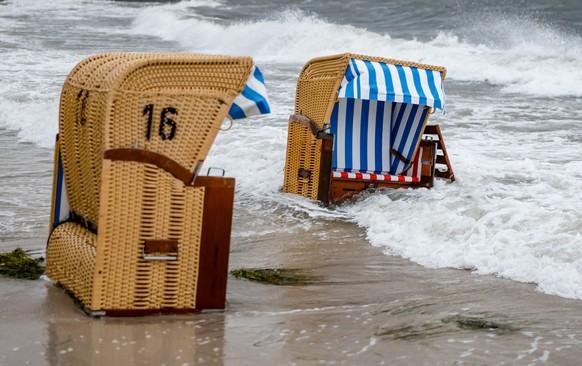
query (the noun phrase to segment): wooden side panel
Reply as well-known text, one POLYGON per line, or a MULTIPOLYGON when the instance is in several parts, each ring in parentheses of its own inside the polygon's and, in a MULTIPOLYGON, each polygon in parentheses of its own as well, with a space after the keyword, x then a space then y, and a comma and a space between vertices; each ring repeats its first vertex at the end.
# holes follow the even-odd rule
POLYGON ((423 149, 421 160, 421 186, 426 187, 433 187, 434 183, 435 164, 436 152, 436 143, 433 141, 422 140, 420 143, 423 149))
POLYGON ((427 125, 424 132, 424 136, 430 136, 434 142, 436 138, 436 164, 439 166, 435 166, 435 176, 441 178, 448 179, 452 182, 456 181, 455 180, 454 173, 452 167, 446 148, 442 134, 439 125, 427 125))
POLYGON ((205 186, 205 193, 199 268, 196 299, 196 310, 225 310, 228 267, 235 183, 235 178, 209 177, 198 177, 195 186, 205 186))
POLYGON ((329 134, 322 134, 321 155, 319 174, 318 196, 317 199, 325 204, 329 204, 330 198, 331 170, 332 161, 333 143, 333 135, 329 134))

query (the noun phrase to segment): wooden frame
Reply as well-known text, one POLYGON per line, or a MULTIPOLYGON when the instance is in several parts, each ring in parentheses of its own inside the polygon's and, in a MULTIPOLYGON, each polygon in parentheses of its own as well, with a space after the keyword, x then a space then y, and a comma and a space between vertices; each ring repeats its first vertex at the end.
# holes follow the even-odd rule
POLYGON ((382 181, 361 179, 362 180, 335 178, 331 178, 330 187, 326 190, 330 193, 326 200, 320 200, 325 203, 337 203, 353 196, 356 194, 368 189, 385 188, 431 188, 434 183, 434 173, 436 153, 436 142, 422 140, 420 144, 423 148, 423 153, 421 158, 420 156, 422 166, 420 183, 412 183, 386 182, 382 181))

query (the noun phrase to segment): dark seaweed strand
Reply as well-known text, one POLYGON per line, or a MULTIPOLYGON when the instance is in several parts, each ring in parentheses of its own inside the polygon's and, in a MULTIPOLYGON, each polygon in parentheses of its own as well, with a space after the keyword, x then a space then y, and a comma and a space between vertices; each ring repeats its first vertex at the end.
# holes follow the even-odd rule
POLYGON ((309 276, 301 272, 301 270, 295 269, 284 269, 262 268, 238 268, 240 269, 235 269, 230 272, 235 278, 243 278, 251 281, 276 285, 302 285, 311 284, 315 282, 319 282, 320 278, 313 276, 309 276))
POLYGON ((32 258, 27 252, 20 248, 16 248, 12 252, 0 253, 0 275, 16 278, 35 280, 39 278, 43 274, 45 269, 42 263, 45 258, 32 258))

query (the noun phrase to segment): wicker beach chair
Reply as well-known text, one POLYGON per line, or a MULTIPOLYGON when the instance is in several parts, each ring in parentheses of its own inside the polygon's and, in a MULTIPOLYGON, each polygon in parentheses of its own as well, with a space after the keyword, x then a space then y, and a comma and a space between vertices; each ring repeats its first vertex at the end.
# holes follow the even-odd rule
MULTIPOLYGON (((234 178, 200 176, 199 171, 225 118, 245 118, 252 100, 244 97, 250 82, 263 81, 251 58, 184 54, 139 54, 114 53, 93 56, 79 63, 69 75, 62 89, 55 166, 50 234, 47 247, 47 276, 70 292, 91 315, 138 315, 156 312, 183 312, 224 309, 234 191, 234 178)), ((259 98, 252 107, 260 113, 269 112, 267 100, 259 98)))
POLYGON ((289 121, 285 173, 283 191, 301 195, 327 204, 337 202, 368 188, 432 187, 434 176, 455 180, 439 126, 427 126, 429 115, 437 108, 444 109, 444 95, 442 83, 446 73, 446 68, 383 58, 351 54, 342 54, 310 60, 303 68, 298 80, 294 112, 289 121))

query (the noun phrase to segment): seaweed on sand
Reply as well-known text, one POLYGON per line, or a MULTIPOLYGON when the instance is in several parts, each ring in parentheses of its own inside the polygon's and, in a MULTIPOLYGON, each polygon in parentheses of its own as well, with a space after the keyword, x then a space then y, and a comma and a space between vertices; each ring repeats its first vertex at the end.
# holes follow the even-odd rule
POLYGON ((502 319, 488 318, 483 317, 479 316, 457 316, 450 319, 455 322, 459 328, 463 329, 476 330, 483 330, 501 332, 510 332, 515 331, 521 329, 518 325, 502 319))
POLYGON ((44 272, 45 268, 42 264, 45 258, 32 258, 28 252, 20 248, 16 248, 12 252, 0 253, 0 275, 18 278, 34 280, 38 279, 44 272))
POLYGON ((235 269, 230 272, 234 277, 247 279, 251 281, 276 285, 304 285, 313 284, 321 281, 321 277, 310 275, 299 269, 284 269, 262 268, 238 268, 240 269, 235 269))
MULTIPOLYGON (((387 337, 393 339, 403 340, 418 339, 433 337, 456 333, 463 331, 470 331, 485 332, 499 334, 508 334, 522 329, 523 322, 509 320, 504 315, 491 313, 481 313, 472 315, 459 315, 451 316, 441 319, 430 319, 425 320, 421 319, 410 322, 405 322, 397 325, 381 327, 375 334, 376 336, 387 337)), ((426 315, 423 308, 416 306, 409 309, 414 310, 421 310, 416 312, 417 315, 426 315)), ((397 313, 389 313, 395 319, 399 319, 397 313)))

